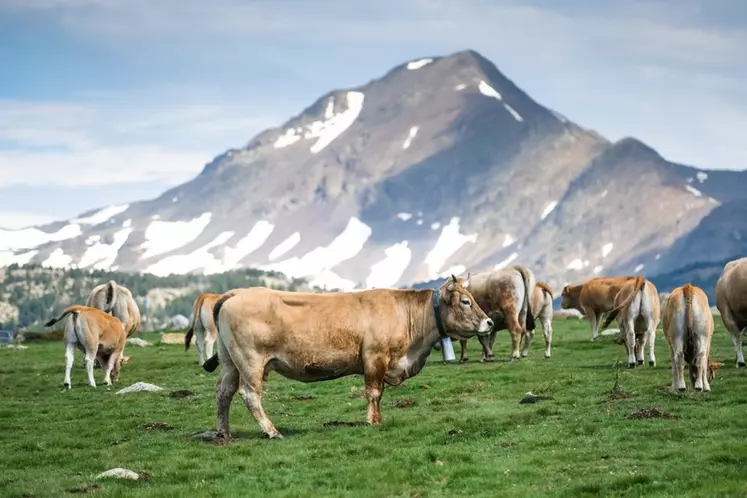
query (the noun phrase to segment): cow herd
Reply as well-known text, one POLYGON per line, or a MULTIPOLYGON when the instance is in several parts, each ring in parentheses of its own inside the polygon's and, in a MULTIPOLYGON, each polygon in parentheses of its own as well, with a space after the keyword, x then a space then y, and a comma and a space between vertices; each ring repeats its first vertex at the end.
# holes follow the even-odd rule
MULTIPOLYGON (((553 291, 521 264, 463 277, 450 276, 436 289, 376 289, 354 292, 310 293, 282 291, 257 286, 230 290, 222 294, 203 293, 194 302, 191 322, 184 339, 187 350, 194 336, 200 363, 208 373, 221 366, 216 389, 218 441, 229 439, 229 407, 237 390, 267 437, 282 438, 264 410, 261 401, 263 385, 271 371, 301 382, 317 382, 357 374, 364 378, 368 423, 377 425, 381 420, 380 403, 385 385, 395 386, 420 372, 432 350, 448 338, 461 342, 460 362, 468 361, 466 340, 476 336, 482 347, 482 362, 494 361, 493 347, 498 330, 507 330, 511 338, 510 360, 528 356, 538 320, 545 337, 545 358, 551 358, 553 291)), ((717 364, 710 363, 710 346, 715 322, 704 290, 687 283, 662 299, 653 283, 642 276, 596 277, 578 285, 565 285, 561 295, 561 308, 578 310, 590 320, 592 342, 615 319, 620 329, 618 342, 625 345, 630 369, 643 364, 646 344, 650 367, 656 367, 655 336, 660 317, 672 360, 672 390, 685 391, 684 364, 688 364, 692 388, 708 393, 717 364)), ((92 372, 96 360, 104 368, 107 386, 118 378, 127 339, 138 328, 141 316, 129 290, 111 281, 94 288, 85 306, 73 304, 45 325, 63 324, 66 366, 64 384, 69 390, 74 349, 83 350, 90 386, 96 386, 92 372)), ((747 329, 747 257, 727 263, 716 285, 716 307, 732 336, 739 367, 745 367, 741 332, 747 329)))

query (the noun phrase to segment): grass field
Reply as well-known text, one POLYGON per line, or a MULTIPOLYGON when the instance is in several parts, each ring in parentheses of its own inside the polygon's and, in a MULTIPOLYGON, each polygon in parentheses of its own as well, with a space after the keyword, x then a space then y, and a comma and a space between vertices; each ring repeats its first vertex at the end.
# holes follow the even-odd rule
MULTIPOLYGON (((74 493, 91 493, 97 496, 345 496, 368 497, 499 496, 745 496, 747 492, 747 370, 737 369, 730 339, 718 318, 711 359, 723 363, 708 395, 691 392, 679 396, 661 390, 671 382, 671 366, 666 339, 657 334, 657 368, 619 369, 620 395, 609 395, 615 381, 614 361, 625 363, 624 348, 607 335, 592 345, 586 321, 556 319, 552 359, 543 359, 541 331, 527 360, 480 365, 477 340, 470 341, 471 363, 443 365, 436 350, 421 373, 398 387, 387 387, 382 404, 383 423, 377 427, 338 424, 365 421, 365 400, 357 396, 363 386, 360 376, 313 384, 293 382, 271 373, 264 396, 264 408, 286 439, 262 439, 258 426, 236 395, 231 414, 234 443, 221 447, 189 436, 215 428, 215 374, 207 374, 197 364, 195 351, 176 345, 126 348, 132 360, 124 366, 119 383, 111 390, 87 387, 81 356, 77 352, 72 391, 62 392, 64 363, 62 342, 31 342, 27 351, 0 349, 0 489, 2 496, 68 496, 74 493), (97 474, 117 466, 148 474, 144 481, 95 480, 97 474), (115 391, 140 380, 164 387, 164 392, 114 395, 115 391), (628 419, 631 413, 653 407, 679 418, 628 419), (528 391, 553 397, 533 404, 519 404, 528 391), (194 392, 186 397, 172 396, 178 388, 194 392)), ((510 342, 503 331, 496 342, 496 358, 507 358, 510 342)), ((157 341, 157 335, 141 334, 146 340, 157 341)), ((95 370, 97 383, 102 381, 103 371, 95 370)))

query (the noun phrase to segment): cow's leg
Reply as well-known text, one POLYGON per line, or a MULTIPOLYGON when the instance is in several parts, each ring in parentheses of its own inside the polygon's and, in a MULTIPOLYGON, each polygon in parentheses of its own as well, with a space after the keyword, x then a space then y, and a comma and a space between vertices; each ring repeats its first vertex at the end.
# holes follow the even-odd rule
POLYGON ((219 380, 216 386, 217 420, 217 427, 216 440, 219 442, 228 442, 230 437, 229 424, 229 412, 232 399, 238 389, 240 376, 239 372, 229 355, 226 349, 219 342, 218 346, 219 352, 220 367, 221 367, 219 380))
POLYGON ((494 360, 493 355, 493 346, 495 339, 497 335, 497 331, 493 330, 490 334, 486 335, 479 335, 478 340, 482 346, 483 352, 480 362, 491 362, 494 360))
POLYGON ((119 361, 120 353, 115 351, 109 357, 105 364, 101 359, 100 361, 105 367, 105 373, 104 382, 108 385, 112 385, 112 373, 115 368, 115 364, 119 367, 119 361))
POLYGON ((467 340, 460 339, 459 342, 461 350, 460 353, 460 362, 463 363, 468 361, 467 340))
POLYGON ((76 347, 76 343, 66 343, 65 357, 66 363, 64 381, 64 385, 67 389, 71 389, 71 372, 74 362, 74 352, 76 347))
POLYGON ((114 362, 113 367, 111 373, 111 377, 112 382, 118 382, 122 363, 122 355, 120 352, 114 353, 117 357, 117 361, 114 362))
POLYGON ((644 361, 644 348, 645 344, 646 336, 645 334, 636 334, 635 351, 636 361, 637 365, 642 365, 644 361))
POLYGON ((526 330, 523 334, 523 345, 521 353, 521 357, 527 357, 529 353, 530 347, 533 340, 535 331, 526 330))
POLYGON ((386 358, 379 356, 373 356, 375 357, 364 360, 364 368, 365 396, 368 402, 367 409, 367 420, 369 424, 375 425, 380 424, 382 419, 380 409, 380 404, 384 389, 383 379, 386 372, 386 367, 387 363, 386 358))
POLYGON ((591 341, 596 343, 598 336, 598 331, 600 316, 597 312, 590 308, 585 308, 583 311, 588 318, 592 333, 591 341))
POLYGON ((686 390, 686 386, 684 374, 684 345, 682 339, 675 337, 670 348, 672 360, 672 390, 682 392, 686 390))
POLYGON ((213 355, 214 345, 216 340, 215 338, 208 335, 207 335, 205 339, 205 357, 210 359, 213 355))
POLYGON ((265 412, 261 403, 261 398, 263 383, 265 361, 262 358, 256 357, 250 360, 251 371, 246 378, 242 378, 242 387, 241 394, 247 407, 258 422, 263 432, 270 438, 283 439, 282 435, 275 427, 265 412))
POLYGON ((524 329, 519 321, 518 313, 516 309, 512 307, 510 307, 505 310, 504 314, 508 330, 511 336, 512 344, 512 351, 509 360, 520 358, 520 343, 524 329))
POLYGON ((545 341, 545 351, 544 355, 546 359, 551 357, 552 332, 552 315, 547 316, 547 314, 542 317, 541 321, 543 329, 545 341))
POLYGON ((737 359, 737 367, 745 367, 745 363, 743 351, 743 346, 742 331, 739 326, 730 309, 726 308, 722 314, 722 320, 727 329, 731 332, 733 345, 736 351, 737 359))
POLYGON ((621 331, 625 339, 625 343, 627 354, 629 368, 636 368, 636 358, 635 351, 636 341, 634 329, 634 321, 626 317, 619 322, 621 331))
POLYGON ((654 368, 656 367, 655 347, 656 331, 656 323, 651 320, 649 324, 649 327, 646 335, 649 348, 649 367, 654 368))
POLYGON ((88 348, 86 348, 85 359, 85 365, 89 381, 89 385, 96 388, 96 383, 94 377, 94 371, 95 353, 88 348))
MULTIPOLYGON (((195 341, 195 345, 198 352, 199 359, 198 360, 200 365, 204 364, 205 358, 204 351, 205 335, 204 331, 200 323, 199 315, 195 318, 195 322, 193 325, 195 341)), ((206 357, 209 358, 213 355, 211 354, 206 357)))

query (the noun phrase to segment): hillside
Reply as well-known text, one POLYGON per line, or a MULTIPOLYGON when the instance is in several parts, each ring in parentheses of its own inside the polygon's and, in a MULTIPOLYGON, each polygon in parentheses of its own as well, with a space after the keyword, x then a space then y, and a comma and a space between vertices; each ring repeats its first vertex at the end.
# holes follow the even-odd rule
POLYGON ((97 270, 43 268, 38 265, 12 266, 0 269, 0 328, 6 327, 38 325, 71 304, 84 304, 92 288, 99 284, 112 280, 130 289, 137 302, 144 320, 142 329, 149 330, 165 325, 168 319, 179 313, 189 318, 194 299, 202 292, 224 292, 230 289, 258 285, 287 290, 309 289, 303 280, 288 281, 283 275, 249 269, 232 271, 208 276, 196 275, 173 275, 166 277, 97 270))
MULTIPOLYGON (((404 63, 360 87, 330 91, 279 127, 263 131, 246 144, 215 157, 196 178, 151 200, 86 212, 75 219, 17 231, 0 231, 0 264, 35 262, 50 266, 147 272, 157 275, 196 273, 215 274, 231 269, 252 267, 307 278, 313 286, 341 289, 406 286, 456 273, 523 263, 555 288, 597 274, 673 271, 678 258, 668 256, 670 247, 684 239, 721 204, 746 200, 747 172, 704 171, 666 161, 655 150, 631 137, 614 143, 534 101, 484 57, 470 50, 404 63)), ((718 232, 712 242, 719 246, 723 234, 718 232)))

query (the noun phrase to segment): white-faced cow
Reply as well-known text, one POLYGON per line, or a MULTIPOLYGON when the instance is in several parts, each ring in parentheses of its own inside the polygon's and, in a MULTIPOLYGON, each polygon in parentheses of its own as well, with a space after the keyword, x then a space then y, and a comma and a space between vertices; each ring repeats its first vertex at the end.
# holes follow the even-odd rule
POLYGON ((489 333, 493 324, 468 291, 453 276, 437 289, 417 290, 382 289, 327 294, 287 292, 258 287, 228 291, 221 296, 214 307, 214 317, 218 330, 217 354, 205 362, 203 369, 213 371, 220 363, 221 369, 217 390, 217 440, 222 441, 229 439, 229 409, 232 398, 240 386, 243 399, 265 434, 273 439, 282 437, 264 411, 261 401, 263 383, 270 371, 276 371, 285 377, 304 382, 324 381, 354 374, 363 374, 368 405, 368 424, 377 424, 381 422, 380 404, 385 385, 398 385, 421 370, 436 341, 446 336, 458 339, 489 333))

